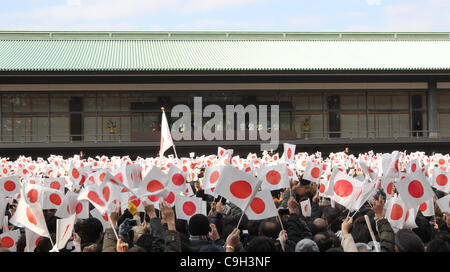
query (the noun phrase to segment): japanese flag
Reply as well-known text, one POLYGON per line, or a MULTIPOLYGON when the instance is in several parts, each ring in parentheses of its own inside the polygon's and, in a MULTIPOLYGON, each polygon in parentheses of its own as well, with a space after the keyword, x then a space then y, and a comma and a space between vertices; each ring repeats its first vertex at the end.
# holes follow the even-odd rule
POLYGON ((287 167, 287 168, 289 179, 292 179, 296 181, 300 181, 298 179, 298 177, 294 169, 289 167, 287 167))
POLYGON ((436 202, 438 206, 441 211, 441 212, 445 212, 450 213, 450 194, 447 195, 437 200, 436 202))
POLYGON ((65 178, 63 177, 59 178, 45 178, 44 181, 44 185, 45 187, 57 190, 64 192, 65 184, 65 178))
POLYGON ((63 201, 64 197, 64 193, 59 190, 52 189, 48 188, 44 188, 43 191, 44 192, 43 199, 43 209, 58 209, 61 205, 63 201))
POLYGON ((202 188, 205 189, 215 188, 218 182, 220 177, 223 173, 225 166, 219 165, 220 166, 208 167, 206 168, 204 173, 204 177, 202 181, 202 188))
POLYGON ((433 174, 431 180, 431 185, 438 190, 441 191, 448 193, 450 192, 450 173, 447 172, 437 167, 435 168, 434 169, 433 174))
POLYGON ((278 212, 277 210, 271 194, 269 190, 260 190, 262 191, 257 191, 254 197, 251 201, 245 212, 249 220, 259 220, 278 216, 278 212))
POLYGON ((417 171, 422 171, 422 169, 419 162, 416 160, 411 160, 411 161, 408 166, 407 171, 409 173, 415 173, 417 171))
POLYGON ((10 171, 9 170, 7 167, 2 167, 4 166, 0 167, 0 177, 5 177, 9 176, 10 171))
POLYGON ((301 202, 300 201, 301 209, 302 213, 304 217, 311 217, 311 204, 309 198, 305 200, 301 202))
POLYGON ((140 194, 145 195, 143 194, 150 195, 157 195, 163 191, 166 187, 168 183, 168 176, 161 170, 157 167, 153 167, 150 171, 145 177, 140 185, 139 190, 140 194))
POLYGON ((24 185, 23 190, 23 197, 28 204, 34 204, 38 203, 42 206, 43 206, 44 196, 44 187, 40 185, 32 184, 29 183, 24 185))
POLYGON ((218 147, 218 153, 217 157, 219 158, 225 155, 227 150, 221 147, 218 147))
POLYGON ((78 189, 83 185, 85 180, 86 180, 87 175, 84 170, 84 167, 75 168, 73 164, 71 164, 69 171, 69 177, 73 184, 74 188, 78 189))
POLYGON ((413 174, 407 175, 405 179, 397 181, 395 184, 395 186, 400 196, 405 203, 408 209, 415 208, 424 202, 432 198, 434 194, 429 184, 423 174, 418 172, 413 174))
POLYGON ((406 214, 408 210, 406 206, 402 200, 398 197, 394 196, 387 201, 386 210, 386 217, 393 228, 402 229, 405 222, 406 214))
POLYGON ((262 188, 270 190, 276 190, 284 188, 290 188, 289 177, 287 166, 284 164, 275 165, 261 168, 257 169, 257 175, 258 179, 262 180, 262 188))
POLYGON ((433 199, 431 199, 422 203, 418 208, 418 210, 420 210, 424 216, 428 217, 429 216, 434 216, 435 214, 433 199))
POLYGON ((18 176, 8 176, 10 177, 5 177, 0 179, 0 197, 5 197, 14 195, 20 192, 20 188, 21 188, 18 176))
POLYGON ((409 229, 413 229, 418 227, 415 222, 415 218, 416 216, 417 210, 413 208, 411 208, 406 211, 403 228, 409 229))
POLYGON ((334 166, 330 175, 327 175, 328 182, 324 182, 324 187, 321 189, 319 186, 319 194, 322 189, 323 193, 321 193, 325 196, 332 197, 334 194, 334 182, 337 174, 341 172, 340 171, 339 168, 335 166, 335 168, 334 166))
POLYGON ((352 211, 356 210, 355 205, 358 199, 362 196, 362 192, 363 188, 361 182, 339 171, 334 178, 333 185, 333 189, 334 193, 332 199, 343 206, 352 211))
POLYGON ((382 166, 383 176, 387 179, 394 179, 398 177, 399 169, 399 159, 400 153, 397 151, 393 151, 392 154, 383 154, 382 157, 382 166))
MULTIPOLYGON (((5 215, 6 207, 9 202, 9 199, 7 198, 1 198, 0 201, 0 223, 3 222, 4 217, 5 215)), ((3 229, 3 227, 4 226, 0 225, 0 229, 3 229)))
POLYGON ((58 250, 59 250, 65 247, 70 238, 71 238, 73 230, 76 217, 76 214, 74 214, 69 217, 64 219, 57 219, 56 242, 56 246, 58 250))
POLYGON ((19 224, 42 236, 46 237, 50 237, 45 220, 42 209, 40 204, 36 203, 37 204, 27 204, 24 198, 20 198, 15 214, 11 217, 10 222, 15 225, 19 224))
POLYGON ((16 249, 16 244, 20 237, 20 230, 18 229, 15 230, 6 232, 3 232, 0 236, 0 246, 3 247, 7 248, 10 252, 16 252, 17 248, 16 249))
POLYGON ((243 210, 247 204, 258 183, 256 178, 243 172, 238 170, 231 166, 227 166, 224 170, 216 187, 214 192, 216 196, 218 195, 222 196, 243 210))
POLYGON ((42 238, 40 235, 32 231, 27 228, 25 228, 26 247, 26 252, 33 252, 38 245, 42 238))
POLYGON ((159 157, 163 157, 165 151, 174 145, 173 144, 173 143, 169 127, 167 119, 164 110, 162 114, 161 133, 161 139, 160 146, 159 157))
POLYGON ((62 204, 55 214, 57 217, 62 218, 66 218, 73 214, 76 214, 77 218, 82 219, 87 219, 89 216, 89 204, 88 200, 78 201, 78 194, 70 191, 68 191, 65 196, 62 204))
POLYGON ((203 207, 206 203, 200 198, 195 197, 191 197, 179 196, 177 199, 175 207, 176 217, 178 219, 189 220, 193 215, 198 214, 202 214, 206 215, 206 207, 207 206, 203 207))
POLYGON ((172 165, 169 170, 168 175, 167 173, 168 179, 168 186, 171 190, 178 191, 182 192, 186 190, 186 173, 184 172, 176 166, 172 165))
POLYGON ((322 172, 322 168, 320 164, 309 161, 305 170, 305 172, 302 178, 316 183, 319 183, 322 172))
POLYGON ((170 191, 168 195, 166 196, 168 197, 164 197, 163 200, 168 204, 169 204, 170 207, 173 207, 176 203, 177 197, 180 195, 178 191, 174 192, 175 191, 170 191))
POLYGON ((294 162, 295 151, 296 145, 288 144, 289 143, 284 143, 284 149, 283 158, 285 162, 292 163, 294 162))
POLYGON ((78 196, 79 201, 83 200, 87 200, 91 202, 94 206, 95 208, 99 210, 101 214, 107 213, 106 212, 110 209, 107 205, 108 202, 104 199, 103 193, 99 186, 95 185, 90 185, 88 186, 87 186, 81 190, 78 196))

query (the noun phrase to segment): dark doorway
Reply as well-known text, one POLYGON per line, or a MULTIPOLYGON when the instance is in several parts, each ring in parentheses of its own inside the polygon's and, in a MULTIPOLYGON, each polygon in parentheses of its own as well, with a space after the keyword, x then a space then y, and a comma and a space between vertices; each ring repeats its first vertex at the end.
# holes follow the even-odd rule
POLYGON ((69 104, 70 116, 70 133, 72 141, 82 141, 83 137, 82 136, 82 98, 80 97, 71 97, 70 100, 69 104))
POLYGON ((422 105, 422 95, 412 95, 411 98, 411 105, 412 113, 411 120, 412 136, 417 137, 422 137, 423 135, 423 117, 422 110, 423 112, 422 105))
POLYGON ((333 138, 336 137, 340 137, 340 98, 337 94, 332 96, 328 96, 328 108, 329 114, 328 118, 329 126, 329 137, 333 138))

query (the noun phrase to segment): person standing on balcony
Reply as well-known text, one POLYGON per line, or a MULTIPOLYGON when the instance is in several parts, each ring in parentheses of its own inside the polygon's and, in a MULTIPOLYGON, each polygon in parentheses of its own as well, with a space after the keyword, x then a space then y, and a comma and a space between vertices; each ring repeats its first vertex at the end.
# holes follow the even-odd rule
POLYGON ((305 139, 309 139, 310 137, 311 126, 311 122, 310 122, 309 118, 306 118, 303 124, 304 128, 305 139))

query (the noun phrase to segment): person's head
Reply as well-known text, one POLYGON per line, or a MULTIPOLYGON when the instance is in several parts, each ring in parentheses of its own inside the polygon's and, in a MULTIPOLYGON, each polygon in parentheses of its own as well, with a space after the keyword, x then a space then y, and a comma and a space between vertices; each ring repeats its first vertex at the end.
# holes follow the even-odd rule
POLYGON ((305 238, 305 239, 300 240, 296 245, 295 250, 295 252, 318 252, 320 251, 318 246, 313 240, 305 238))
POLYGON ((330 248, 332 248, 331 247, 333 243, 330 234, 327 232, 321 232, 314 235, 313 239, 319 248, 320 252, 324 252, 330 248))
POLYGON ((94 243, 99 244, 103 237, 103 226, 100 220, 96 218, 92 217, 91 217, 76 223, 74 227, 76 233, 80 236, 81 240, 81 244, 86 244, 86 243, 90 244, 94 243))
POLYGON ((262 221, 263 220, 249 220, 248 225, 248 231, 249 235, 254 236, 258 236, 259 234, 259 227, 262 221))
POLYGON ((368 244, 359 242, 355 244, 358 251, 359 252, 371 252, 371 248, 368 244))
POLYGON ((339 215, 339 210, 335 208, 331 207, 326 207, 323 212, 323 214, 322 216, 325 220, 328 226, 333 232, 337 232, 340 228, 339 215))
POLYGON ((250 241, 247 245, 246 250, 248 252, 275 252, 276 248, 274 240, 268 237, 264 236, 258 236, 250 241))
POLYGON ((327 223, 326 223, 325 219, 321 218, 316 218, 312 223, 312 228, 311 230, 313 235, 314 235, 320 232, 324 232, 327 231, 328 227, 327 223))
POLYGON ((278 223, 275 218, 270 218, 263 220, 260 224, 259 231, 259 235, 267 237, 277 239, 280 232, 280 227, 278 223))
POLYGON ((418 215, 415 220, 415 224, 419 227, 412 229, 414 233, 416 233, 421 239, 424 244, 426 244, 431 241, 432 237, 433 229, 431 225, 428 220, 424 217, 418 215))
POLYGON ((395 247, 396 251, 401 252, 424 252, 424 244, 420 238, 419 236, 412 231, 407 229, 401 229, 396 233, 395 238, 395 247))
POLYGON ((176 219, 175 222, 175 227, 177 232, 188 235, 188 221, 186 220, 180 219, 176 219))
POLYGON ((188 224, 189 234, 193 236, 206 236, 211 230, 209 221, 207 216, 206 216, 202 214, 194 214, 190 219, 188 224))
POLYGON ((151 252, 152 247, 153 243, 153 239, 152 235, 148 234, 142 234, 137 240, 135 243, 136 246, 141 248, 145 250, 147 252, 151 252))
POLYGON ((445 241, 441 239, 433 239, 433 240, 429 242, 426 248, 426 252, 450 252, 450 245, 445 241))
POLYGON ((370 242, 372 239, 369 231, 364 217, 360 216, 361 217, 356 218, 354 222, 351 230, 351 234, 353 238, 355 243, 362 243, 366 244, 370 242))

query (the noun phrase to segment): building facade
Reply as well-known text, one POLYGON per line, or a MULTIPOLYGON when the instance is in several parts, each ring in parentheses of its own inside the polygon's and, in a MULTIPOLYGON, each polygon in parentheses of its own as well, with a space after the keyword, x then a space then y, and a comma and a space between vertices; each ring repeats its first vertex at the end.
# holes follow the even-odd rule
MULTIPOLYGON (((450 33, 329 33, 267 32, 9 32, 0 32, 0 147, 5 155, 61 153, 68 154, 77 153, 81 150, 89 154, 116 154, 157 155, 160 139, 161 106, 165 106, 168 118, 173 105, 184 104, 193 108, 194 97, 202 97, 203 104, 232 105, 280 105, 280 143, 287 142, 297 144, 298 150, 328 152, 341 150, 347 146, 354 151, 422 150, 429 152, 450 152, 450 33)), ((235 149, 243 153, 259 151, 260 141, 217 140, 213 141, 190 140, 175 143, 182 156, 193 152, 214 154, 218 145, 235 149)), ((258 125, 246 123, 246 130, 258 129, 258 125)), ((227 130, 226 125, 215 129, 227 130)), ((177 118, 169 118, 169 124, 177 118)), ((203 118, 204 123, 211 118, 203 118)))

